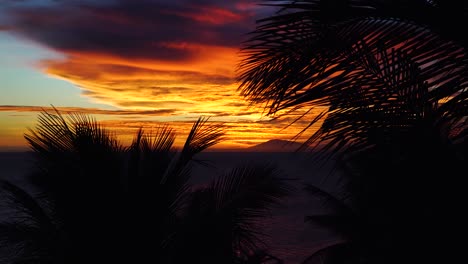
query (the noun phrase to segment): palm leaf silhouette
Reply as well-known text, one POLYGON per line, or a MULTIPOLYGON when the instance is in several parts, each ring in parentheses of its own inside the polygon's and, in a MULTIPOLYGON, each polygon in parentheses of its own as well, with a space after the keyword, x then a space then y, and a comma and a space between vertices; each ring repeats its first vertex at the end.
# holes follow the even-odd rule
POLYGON ((196 154, 219 142, 224 132, 221 125, 207 123, 207 118, 200 118, 193 126, 182 150, 178 152, 172 147, 175 139, 175 132, 167 125, 158 128, 154 133, 145 134, 141 128, 129 148, 124 148, 111 133, 104 129, 94 118, 78 113, 68 113, 65 118, 56 108, 55 113, 43 112, 38 117, 39 125, 24 136, 36 155, 40 172, 34 178, 35 182, 44 189, 45 195, 50 202, 55 219, 68 235, 76 255, 76 262, 80 263, 92 255, 95 262, 145 259, 149 257, 159 260, 165 260, 164 245, 178 223, 178 213, 184 205, 190 193, 190 187, 187 183, 190 175, 190 163, 196 154), (147 247, 134 242, 150 234, 155 242, 147 247), (148 252, 158 252, 155 257, 148 252))
POLYGON ((318 198, 322 201, 324 207, 327 208, 330 212, 326 214, 313 214, 305 217, 305 221, 317 224, 320 226, 336 232, 344 239, 352 239, 355 234, 357 215, 350 206, 351 205, 346 204, 344 200, 337 198, 335 194, 332 194, 315 185, 307 184, 305 187, 306 192, 311 196, 318 198))
MULTIPOLYGON (((410 64, 419 69, 418 83, 426 83, 430 89, 430 98, 435 101, 455 98, 459 109, 466 109, 464 99, 456 97, 466 89, 466 53, 463 39, 454 37, 455 41, 450 41, 439 34, 450 27, 443 22, 437 23, 430 19, 433 14, 449 12, 448 5, 432 4, 427 1, 365 1, 294 1, 290 3, 275 1, 268 1, 274 5, 282 8, 278 14, 261 20, 242 50, 243 60, 239 67, 240 89, 243 95, 253 103, 265 104, 269 110, 268 114, 274 114, 283 109, 315 106, 320 105, 329 107, 330 111, 342 111, 379 102, 375 100, 388 100, 393 91, 388 88, 403 85, 399 80, 406 70, 395 67, 405 64, 397 61, 395 65, 389 55, 402 60, 401 53, 410 64)), ((449 9, 458 14, 466 12, 466 8, 457 10, 449 9)), ((318 141, 317 137, 312 136, 311 141, 318 141)))
MULTIPOLYGON (((439 262, 452 250, 448 247, 434 246, 435 241, 450 241, 461 224, 452 225, 444 216, 454 214, 461 207, 457 175, 466 161, 467 127, 467 37, 454 28, 467 13, 466 2, 420 1, 338 1, 268 1, 281 9, 276 15, 261 20, 242 50, 244 57, 239 69, 240 91, 253 103, 264 104, 272 115, 283 109, 309 108, 313 106, 328 107, 322 114, 324 119, 320 129, 311 136, 304 146, 319 144, 319 158, 327 159, 334 156, 346 167, 347 192, 356 220, 345 220, 352 227, 342 229, 343 210, 335 203, 330 203, 335 215, 317 216, 309 219, 345 232, 354 229, 346 242, 353 247, 348 261, 389 263, 396 262, 439 262), (433 19, 444 14, 452 17, 446 20, 433 19), (432 259, 423 252, 433 251, 432 259), (450 225, 448 232, 440 231, 450 225), (442 174, 446 181, 439 181, 442 174)), ((314 194, 323 197, 324 193, 315 188, 314 194)), ((306 128, 317 122, 315 117, 306 128)), ((332 252, 337 257, 344 252, 332 252)))
POLYGON ((305 259, 301 264, 321 264, 325 263, 334 264, 345 263, 350 264, 355 263, 359 263, 359 260, 353 259, 353 256, 350 245, 345 243, 338 243, 328 246, 317 251, 313 254, 305 259))
POLYGON ((260 220, 268 215, 272 207, 280 203, 281 199, 291 191, 291 187, 281 176, 277 170, 270 165, 259 165, 250 164, 236 168, 213 181, 209 187, 195 191, 186 210, 185 227, 182 231, 183 243, 179 244, 178 249, 188 254, 179 256, 175 263, 183 263, 187 258, 199 263, 237 263, 236 261, 242 261, 252 260, 252 254, 260 249, 262 245, 262 234, 259 228, 260 220))
POLYGON ((58 227, 35 198, 19 187, 7 181, 1 180, 0 186, 2 201, 6 202, 7 207, 14 212, 9 212, 9 216, 13 214, 15 216, 5 220, 0 224, 0 246, 10 252, 10 254, 1 254, 0 260, 5 263, 40 263, 45 262, 52 263, 57 260, 66 261, 61 258, 59 251, 65 251, 66 245, 61 244, 60 235, 58 227))

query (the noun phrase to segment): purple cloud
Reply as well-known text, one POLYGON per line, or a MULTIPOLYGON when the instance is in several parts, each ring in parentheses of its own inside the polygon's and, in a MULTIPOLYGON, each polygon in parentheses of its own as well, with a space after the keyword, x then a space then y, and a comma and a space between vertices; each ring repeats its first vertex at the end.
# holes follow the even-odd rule
POLYGON ((36 5, 31 4, 25 5, 16 4, 7 6, 3 11, 8 13, 8 18, 2 22, 2 27, 54 49, 65 52, 87 52, 111 54, 127 58, 152 59, 175 61, 191 59, 194 51, 173 43, 194 43, 198 45, 208 45, 236 47, 240 44, 244 35, 252 29, 255 18, 255 13, 251 7, 253 1, 239 0, 235 1, 191 0, 173 1, 117 0, 96 4, 89 1, 35 1, 36 5))

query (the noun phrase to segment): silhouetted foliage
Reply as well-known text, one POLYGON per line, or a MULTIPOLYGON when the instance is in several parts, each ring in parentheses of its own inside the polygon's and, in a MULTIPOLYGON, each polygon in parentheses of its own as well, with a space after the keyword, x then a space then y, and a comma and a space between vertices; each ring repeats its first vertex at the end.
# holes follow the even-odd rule
POLYGON ((308 220, 339 233, 344 240, 311 256, 305 263, 446 263, 456 250, 453 243, 440 243, 455 240, 458 232, 464 225, 459 219, 464 206, 462 177, 466 170, 468 140, 467 105, 467 36, 458 28, 468 11, 466 1, 309 1, 266 1, 282 9, 275 15, 261 20, 243 50, 244 59, 240 66, 240 90, 251 102, 265 104, 270 115, 280 110, 326 106, 327 110, 311 120, 309 126, 323 119, 323 125, 310 137, 305 146, 317 144, 318 158, 336 158, 346 183, 343 193, 337 196, 315 186, 306 187, 312 194, 326 200, 331 215, 309 215, 308 220), (449 19, 436 19, 444 15, 449 19))
MULTIPOLYGON (((427 83, 430 89, 428 100, 436 101, 450 99, 454 99, 459 102, 459 109, 466 109, 465 94, 460 98, 456 96, 466 88, 467 58, 464 39, 466 34, 450 34, 450 40, 440 32, 446 33, 457 25, 454 21, 466 16, 467 8, 460 8, 460 4, 447 5, 434 1, 339 1, 265 1, 282 9, 275 15, 259 20, 257 28, 242 49, 243 60, 239 68, 240 89, 243 95, 253 103, 266 104, 269 114, 274 114, 283 109, 308 108, 315 106, 329 106, 328 112, 349 111, 357 107, 371 107, 370 101, 377 106, 388 102, 392 95, 388 87, 400 86, 401 92, 415 84, 415 79, 406 84, 399 81, 401 69, 395 67, 389 54, 403 61, 396 64, 404 65, 406 61, 410 67, 418 67, 419 73, 417 80, 420 84, 427 83), (451 12, 452 20, 433 20, 434 14, 446 14, 451 12), (394 70, 393 79, 385 79, 383 75, 388 76, 394 70), (453 14, 459 15, 456 19, 453 14)), ((313 119, 310 123, 315 123, 321 119, 313 119)))
POLYGON ((247 166, 236 169, 224 177, 218 178, 208 187, 193 191, 188 182, 191 176, 191 165, 194 155, 222 140, 224 131, 221 125, 207 123, 207 119, 201 118, 195 122, 182 149, 178 152, 172 147, 175 139, 175 134, 169 126, 162 126, 153 133, 145 134, 140 128, 129 148, 122 147, 115 137, 90 117, 82 114, 70 114, 66 117, 57 111, 55 113, 43 112, 39 115, 39 125, 25 136, 35 154, 39 172, 33 175, 34 183, 44 191, 39 201, 23 190, 7 182, 2 183, 1 192, 14 210, 15 220, 0 225, 1 244, 12 248, 3 262, 23 263, 138 263, 150 261, 160 263, 186 263, 197 259, 207 263, 263 263, 274 258, 267 254, 256 225, 288 192, 290 188, 273 167, 268 165, 247 166), (264 252, 258 262, 253 261, 254 257, 260 256, 260 252, 264 252))
POLYGON ((235 168, 227 174, 215 180, 207 187, 195 191, 184 215, 184 225, 177 235, 184 239, 179 239, 174 252, 185 252, 185 254, 174 254, 176 263, 186 263, 190 262, 201 263, 241 263, 252 257, 254 253, 264 248, 260 226, 263 218, 268 215, 272 207, 280 203, 281 199, 290 192, 291 187, 287 185, 277 170, 271 166, 249 164, 241 167, 235 168))
POLYGON ((14 216, 11 222, 4 219, 0 226, 0 245, 2 252, 0 259, 1 263, 63 263, 64 259, 60 255, 65 253, 65 249, 56 224, 43 207, 38 202, 35 198, 22 189, 6 181, 0 181, 0 200, 7 205, 6 207, 13 211, 8 213, 14 216))

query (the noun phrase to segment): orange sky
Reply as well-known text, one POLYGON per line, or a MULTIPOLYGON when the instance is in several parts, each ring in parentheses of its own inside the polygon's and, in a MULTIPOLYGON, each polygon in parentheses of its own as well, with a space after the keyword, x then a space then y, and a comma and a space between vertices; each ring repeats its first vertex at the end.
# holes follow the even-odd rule
POLYGON ((262 106, 249 107, 237 90, 236 69, 239 62, 239 46, 246 34, 255 27, 254 21, 264 10, 246 0, 226 1, 204 0, 196 4, 190 0, 172 1, 104 1, 99 4, 86 1, 82 3, 68 5, 43 0, 37 6, 18 3, 7 5, 0 12, 8 18, 0 22, 0 49, 3 36, 26 46, 20 54, 31 54, 26 59, 14 54, 15 48, 10 44, 4 44, 3 53, 11 58, 0 66, 8 70, 21 58, 28 62, 18 66, 14 74, 4 74, 5 81, 0 88, 6 96, 0 100, 0 149, 25 146, 22 136, 29 126, 33 128, 37 112, 53 105, 64 111, 79 111, 91 114, 127 142, 138 127, 153 128, 164 122, 168 123, 178 131, 182 140, 193 122, 200 116, 210 116, 210 121, 226 123, 228 137, 218 148, 242 148, 272 139, 291 139, 307 124, 303 122, 284 130, 282 129, 294 119, 294 115, 274 121, 262 114, 262 106), (48 78, 36 82, 32 73, 25 72, 26 67, 48 78), (57 88, 53 92, 49 86, 54 81, 57 88))

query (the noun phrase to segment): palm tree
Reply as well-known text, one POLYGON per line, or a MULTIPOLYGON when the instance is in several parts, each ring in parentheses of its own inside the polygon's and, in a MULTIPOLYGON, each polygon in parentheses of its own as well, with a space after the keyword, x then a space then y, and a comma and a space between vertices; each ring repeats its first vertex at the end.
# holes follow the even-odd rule
MULTIPOLYGON (((171 254, 182 254, 174 249, 191 250, 189 246, 181 247, 182 241, 190 230, 186 228, 194 218, 187 211, 199 211, 198 216, 206 220, 215 220, 222 228, 236 223, 245 229, 231 230, 238 236, 254 237, 251 220, 259 219, 286 194, 289 187, 284 180, 277 178, 273 168, 262 166, 249 170, 251 178, 244 181, 256 183, 255 187, 248 185, 237 186, 235 180, 220 187, 223 178, 217 181, 217 188, 193 192, 189 184, 191 163, 195 154, 215 144, 223 137, 222 125, 208 124, 206 119, 200 118, 193 126, 180 153, 172 149, 176 134, 167 126, 160 127, 155 133, 146 134, 140 129, 129 148, 122 147, 113 136, 90 117, 80 114, 71 114, 66 118, 57 111, 53 113, 44 112, 39 115, 39 125, 25 136, 35 153, 39 172, 33 176, 33 181, 44 190, 43 199, 39 202, 21 189, 8 183, 3 184, 13 207, 21 210, 28 221, 5 223, 1 228, 3 246, 16 242, 19 249, 13 257, 17 259, 17 263, 64 263, 141 262, 149 260, 164 263, 177 263, 181 261, 171 254), (224 191, 232 191, 227 195, 240 196, 243 203, 236 200, 234 204, 240 212, 245 209, 244 215, 238 219, 215 218, 201 207, 205 204, 219 204, 224 191), (199 193, 216 192, 218 196, 203 196, 206 200, 195 199, 199 193)), ((198 233, 203 243, 194 245, 212 246, 217 244, 198 233)), ((233 172, 232 177, 242 178, 243 173, 233 172)), ((263 249, 252 242, 249 246, 256 250, 263 249)), ((233 250, 224 253, 231 257, 235 247, 232 241, 233 250)), ((217 237, 227 239, 233 238, 224 236, 228 230, 217 237)), ((200 257, 207 258, 212 252, 206 252, 200 257)), ((242 253, 240 260, 247 257, 242 253)), ((206 226, 202 221, 197 223, 206 226)))
POLYGON ((345 172, 345 202, 315 186, 309 187, 314 195, 325 197, 333 215, 308 217, 312 221, 339 232, 344 240, 320 251, 306 261, 315 264, 318 258, 327 258, 326 263, 417 262, 430 262, 441 261, 453 251, 452 244, 441 245, 439 241, 452 241, 463 224, 452 220, 460 216, 459 210, 463 207, 461 176, 467 156, 467 59, 465 34, 457 35, 447 26, 466 15, 466 8, 437 1, 331 1, 295 1, 289 4, 277 3, 283 9, 278 15, 262 20, 244 50, 245 57, 241 69, 241 91, 253 102, 266 104, 270 114, 286 109, 319 105, 329 107, 322 115, 326 117, 320 129, 312 135, 305 145, 319 142, 320 158, 336 155, 345 172), (451 10, 456 17, 439 23, 431 17, 435 14, 446 14, 451 10))
POLYGON ((149 235, 153 241, 151 253, 159 257, 164 257, 159 250, 171 230, 175 215, 180 208, 188 194, 187 182, 189 178, 190 161, 195 154, 217 143, 224 134, 220 125, 207 125, 205 119, 200 118, 194 125, 181 152, 177 154, 172 148, 175 137, 174 131, 167 127, 162 127, 152 136, 146 135, 140 130, 131 146, 127 149, 121 146, 113 136, 90 117, 80 114, 72 114, 66 119, 57 110, 55 114, 45 112, 40 114, 38 127, 25 136, 36 154, 42 173, 34 178, 36 182, 43 186, 54 205, 54 211, 73 244, 69 247, 81 253, 73 259, 83 258, 79 262, 91 260, 98 262, 116 260, 145 258, 146 250, 137 242, 149 235))
MULTIPOLYGON (((310 0, 285 2, 285 1, 265 1, 281 9, 276 15, 260 20, 256 30, 251 33, 251 38, 245 43, 241 52, 243 59, 239 68, 240 91, 251 102, 266 105, 271 115, 284 110, 320 106, 329 107, 328 112, 349 110, 370 103, 361 98, 371 99, 372 104, 379 100, 387 100, 390 95, 386 87, 393 85, 393 80, 382 78, 382 73, 393 68, 384 68, 378 69, 378 65, 367 64, 374 62, 380 63, 382 59, 371 61, 367 57, 378 57, 383 52, 387 53, 393 51, 402 54, 420 70, 419 78, 421 82, 427 82, 431 89, 430 96, 432 100, 442 100, 454 97, 466 88, 466 78, 467 60, 465 34, 454 34, 453 29, 457 27, 456 21, 462 20, 467 12, 466 3, 448 5, 443 1, 363 1, 330 0, 314 1, 310 0), (435 16, 450 13, 451 20, 435 20, 435 16)), ((319 120, 322 115, 312 118, 308 127, 319 120)))
POLYGON ((417 262, 430 263, 438 263, 442 261, 448 261, 448 257, 456 258, 456 246, 448 241, 454 241, 464 224, 460 219, 464 205, 463 192, 464 188, 463 179, 466 164, 467 148, 466 132, 468 131, 466 122, 458 127, 464 136, 447 134, 447 126, 438 127, 428 120, 418 120, 413 126, 403 128, 399 131, 394 127, 391 135, 375 129, 371 132, 379 136, 374 145, 348 153, 340 161, 344 172, 343 176, 346 183, 341 193, 333 194, 317 186, 307 186, 307 190, 313 195, 323 199, 330 213, 325 215, 312 215, 306 218, 310 222, 336 232, 340 239, 310 257, 305 263, 314 263, 318 257, 328 259, 323 263, 361 263, 365 262, 392 263, 396 262, 413 263, 417 262))
POLYGON ((35 130, 31 130, 25 137, 34 152, 37 163, 38 171, 32 178, 35 184, 44 190, 44 197, 52 207, 51 211, 54 215, 59 229, 63 231, 63 235, 70 244, 65 247, 71 251, 66 253, 69 263, 81 263, 93 255, 97 262, 118 256, 110 251, 123 252, 116 249, 120 246, 116 242, 119 230, 124 221, 119 213, 123 203, 122 180, 123 148, 112 134, 103 128, 93 118, 80 114, 73 114, 65 118, 57 110, 55 113, 43 112, 38 116, 39 123, 35 130))

